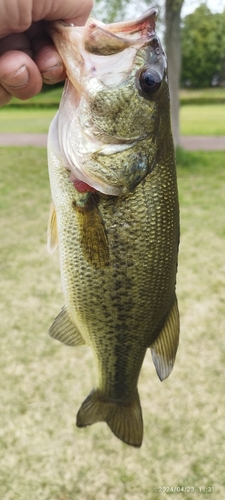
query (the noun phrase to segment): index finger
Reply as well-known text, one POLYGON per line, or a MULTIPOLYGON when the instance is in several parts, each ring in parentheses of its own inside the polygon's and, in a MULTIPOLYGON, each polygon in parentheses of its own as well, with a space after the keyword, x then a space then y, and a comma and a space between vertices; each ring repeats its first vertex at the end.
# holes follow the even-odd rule
POLYGON ((68 0, 65 2, 60 0, 58 7, 54 12, 50 12, 43 18, 48 21, 52 21, 61 19, 69 23, 72 23, 78 26, 84 25, 92 9, 94 4, 94 0, 68 0))
POLYGON ((85 24, 88 17, 93 6, 93 0, 31 0, 27 1, 21 0, 1 0, 0 34, 0 39, 12 33, 19 33, 28 30, 33 23, 41 20, 53 21, 61 19, 79 26, 85 24))

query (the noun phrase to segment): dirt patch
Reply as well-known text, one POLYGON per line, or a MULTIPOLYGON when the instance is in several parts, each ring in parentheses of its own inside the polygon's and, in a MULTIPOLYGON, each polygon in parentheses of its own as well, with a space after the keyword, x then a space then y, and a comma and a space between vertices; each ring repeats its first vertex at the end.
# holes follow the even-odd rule
MULTIPOLYGON (((202 150, 206 151, 221 150, 225 150, 225 136, 216 137, 212 136, 182 136, 181 139, 181 146, 188 150, 202 150)), ((47 147, 47 134, 0 134, 0 146, 26 146, 47 147)))
POLYGON ((184 136, 182 137, 181 138, 181 145, 184 149, 191 150, 202 150, 206 151, 221 150, 225 150, 225 136, 221 136, 215 137, 217 136, 184 136))
POLYGON ((0 134, 0 146, 29 146, 42 147, 46 147, 47 145, 47 134, 0 134))

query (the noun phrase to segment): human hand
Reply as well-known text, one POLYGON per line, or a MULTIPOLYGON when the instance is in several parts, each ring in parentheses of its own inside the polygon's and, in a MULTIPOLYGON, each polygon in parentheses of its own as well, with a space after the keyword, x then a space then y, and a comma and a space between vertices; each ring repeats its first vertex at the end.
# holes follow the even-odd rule
POLYGON ((14 96, 20 99, 27 99, 40 92, 43 82, 50 84, 57 83, 65 79, 66 76, 64 67, 61 59, 45 29, 44 24, 45 21, 52 21, 61 19, 79 26, 85 24, 93 5, 93 0, 1 0, 0 33, 0 106, 7 103, 14 96))

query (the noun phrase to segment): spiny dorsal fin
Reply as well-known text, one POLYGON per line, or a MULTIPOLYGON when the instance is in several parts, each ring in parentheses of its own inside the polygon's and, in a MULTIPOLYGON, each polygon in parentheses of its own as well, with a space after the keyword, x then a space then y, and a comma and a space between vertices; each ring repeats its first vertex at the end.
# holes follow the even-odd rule
POLYGON ((76 346, 85 344, 83 338, 72 321, 71 320, 66 308, 67 307, 63 307, 61 311, 54 321, 49 330, 49 335, 55 339, 67 345, 76 346))
POLYGON ((50 254, 54 252, 58 245, 58 235, 57 226, 56 213, 53 201, 51 203, 50 209, 48 226, 47 233, 47 249, 50 254))
POLYGON ((169 313, 166 321, 159 335, 150 347, 153 361, 158 375, 161 381, 168 377, 172 371, 175 359, 179 341, 179 314, 176 296, 173 305, 169 313))

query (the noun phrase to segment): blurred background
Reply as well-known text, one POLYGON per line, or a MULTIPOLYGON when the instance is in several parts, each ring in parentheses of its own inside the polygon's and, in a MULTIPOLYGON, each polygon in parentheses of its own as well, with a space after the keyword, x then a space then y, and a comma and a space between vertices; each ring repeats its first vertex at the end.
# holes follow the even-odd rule
MULTIPOLYGON (((57 252, 49 257, 46 248, 46 232, 50 202, 50 193, 47 168, 46 139, 49 125, 58 108, 63 85, 52 88, 45 85, 41 93, 28 101, 13 100, 0 110, 0 155, 1 159, 0 204, 1 231, 0 246, 1 285, 0 290, 0 338, 1 344, 0 367, 0 499, 5 500, 156 500, 172 497, 188 500, 206 498, 222 500, 225 494, 224 458, 225 454, 224 419, 225 398, 224 389, 225 345, 225 158, 225 0, 192 1, 184 0, 163 0, 156 3, 159 9, 158 32, 167 51, 173 128, 176 150, 181 219, 181 238, 177 290, 181 320, 180 344, 173 373, 162 383, 158 380, 148 352, 141 372, 139 386, 145 429, 143 445, 139 450, 128 447, 118 440, 103 422, 82 430, 75 427, 76 414, 80 405, 92 388, 96 376, 93 355, 88 347, 69 348, 48 337, 47 330, 63 305, 57 252)), ((146 1, 96 0, 95 16, 106 22, 140 16, 152 3, 146 1)))

